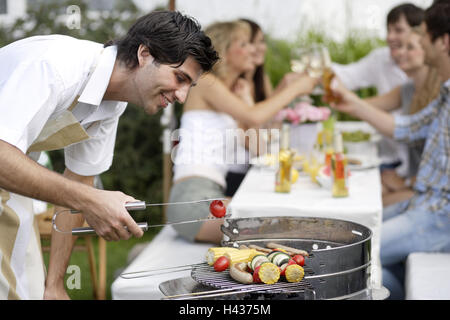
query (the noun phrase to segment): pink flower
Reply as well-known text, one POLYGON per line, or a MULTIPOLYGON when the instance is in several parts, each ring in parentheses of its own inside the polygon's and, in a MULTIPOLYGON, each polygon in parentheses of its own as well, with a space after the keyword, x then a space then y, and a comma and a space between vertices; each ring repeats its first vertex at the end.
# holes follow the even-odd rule
POLYGON ((275 118, 278 121, 288 120, 290 123, 297 124, 309 121, 312 122, 324 121, 330 116, 331 112, 328 107, 317 107, 310 104, 306 102, 301 102, 296 104, 293 108, 286 108, 278 112, 275 118))
POLYGON ((300 122, 301 118, 301 116, 294 110, 290 108, 289 108, 286 110, 287 112, 286 118, 294 124, 298 124, 300 122))

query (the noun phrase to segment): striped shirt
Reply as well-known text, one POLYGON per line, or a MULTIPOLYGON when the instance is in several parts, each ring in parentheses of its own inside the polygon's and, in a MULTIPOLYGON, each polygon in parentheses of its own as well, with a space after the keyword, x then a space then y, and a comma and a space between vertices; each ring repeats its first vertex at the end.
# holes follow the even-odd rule
POLYGON ((395 122, 394 139, 408 143, 421 139, 425 139, 425 146, 420 163, 414 188, 416 195, 411 205, 417 202, 423 203, 425 201, 430 203, 430 211, 438 211, 450 215, 450 115, 450 78, 441 87, 439 96, 420 112, 413 115, 398 115, 394 116, 395 122))

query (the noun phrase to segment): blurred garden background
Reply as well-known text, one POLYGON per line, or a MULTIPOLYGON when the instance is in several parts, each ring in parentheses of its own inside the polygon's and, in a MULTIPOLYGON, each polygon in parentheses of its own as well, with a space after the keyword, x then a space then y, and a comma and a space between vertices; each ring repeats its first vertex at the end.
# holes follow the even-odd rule
MULTIPOLYGON (((62 34, 103 43, 123 35, 130 25, 140 16, 146 13, 131 1, 89 1, 85 0, 41 1, 27 1, 26 14, 16 18, 12 21, 2 21, 2 6, 12 5, 13 1, 0 1, 0 47, 22 38, 35 35, 62 34), (108 10, 99 10, 99 3, 108 3, 108 10), (75 10, 77 15, 67 17, 71 10, 75 10)), ((119 123, 113 164, 110 170, 101 176, 104 188, 110 190, 119 190, 136 198, 152 202, 162 202, 163 198, 162 176, 163 166, 161 137, 163 129, 159 123, 162 112, 150 117, 144 113, 142 109, 129 105, 119 123)), ((268 51, 266 58, 266 70, 274 86, 278 83, 283 74, 290 71, 289 59, 292 48, 303 46, 313 43, 320 43, 326 45, 334 62, 345 64, 358 60, 377 47, 385 45, 385 40, 361 30, 349 30, 343 40, 338 41, 331 37, 320 27, 303 25, 292 40, 280 39, 267 34, 268 51)), ((126 266, 128 253, 135 245, 149 242, 160 229, 154 228, 146 232, 143 238, 107 243, 107 299, 111 299, 110 287, 120 270, 126 266)), ((74 252, 69 264, 81 267, 81 289, 67 290, 72 299, 93 299, 86 252, 74 252)), ((134 217, 139 221, 149 220, 153 223, 160 223, 164 220, 161 206, 147 209, 145 216, 141 213, 135 213, 134 217)), ((63 151, 54 151, 49 153, 55 171, 62 172, 64 168, 63 151)), ((377 92, 372 88, 366 88, 357 92, 362 96, 370 96, 377 92)), ((175 112, 178 118, 181 113, 182 105, 175 105, 175 112)), ((155 5, 153 9, 167 9, 166 5, 155 5)), ((348 119, 343 115, 339 115, 339 121, 348 119)), ((48 253, 44 256, 48 264, 48 253)))

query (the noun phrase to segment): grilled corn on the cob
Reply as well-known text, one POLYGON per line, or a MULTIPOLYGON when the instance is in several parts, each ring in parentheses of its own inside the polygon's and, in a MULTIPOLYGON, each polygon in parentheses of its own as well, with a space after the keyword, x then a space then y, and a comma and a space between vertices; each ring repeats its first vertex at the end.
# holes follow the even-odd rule
POLYGON ((280 271, 278 267, 274 264, 269 262, 265 262, 267 263, 264 263, 259 267, 258 274, 259 277, 262 282, 268 284, 273 284, 277 282, 279 280, 280 276, 280 271))
POLYGON ((225 253, 230 252, 240 251, 239 249, 230 247, 211 247, 213 248, 209 248, 206 254, 206 261, 211 267, 217 259, 221 256, 225 255, 225 253))
POLYGON ((298 282, 302 280, 304 276, 304 270, 302 266, 295 264, 291 264, 293 265, 288 265, 285 270, 285 276, 287 281, 290 282, 298 282))
POLYGON ((233 251, 229 251, 222 255, 226 256, 230 261, 230 265, 237 263, 244 262, 246 263, 250 261, 253 257, 254 256, 259 253, 257 250, 253 249, 240 249, 242 250, 233 251))

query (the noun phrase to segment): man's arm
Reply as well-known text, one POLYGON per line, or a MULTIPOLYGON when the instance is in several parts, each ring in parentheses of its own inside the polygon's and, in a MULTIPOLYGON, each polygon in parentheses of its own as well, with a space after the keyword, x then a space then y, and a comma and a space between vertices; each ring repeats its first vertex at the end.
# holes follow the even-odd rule
MULTIPOLYGON (((52 228, 52 231, 49 266, 44 295, 44 299, 55 299, 60 300, 69 298, 64 287, 64 277, 69 263, 72 250, 77 237, 67 234, 58 232, 52 228)), ((78 214, 67 214, 63 213, 58 216, 56 223, 59 229, 65 231, 82 225, 84 221, 83 216, 78 214)), ((64 173, 65 177, 73 181, 77 181, 90 186, 94 186, 94 176, 80 176, 66 169, 64 173)), ((55 212, 66 209, 57 205, 55 208, 55 212)))
POLYGON ((331 103, 332 107, 339 111, 347 113, 369 123, 385 136, 393 137, 395 126, 394 116, 373 106, 367 102, 361 99, 354 93, 343 86, 341 82, 336 79, 334 79, 332 83, 332 87, 335 94, 341 98, 339 103, 331 103))
POLYGON ((335 73, 349 90, 355 90, 368 87, 376 86, 377 82, 375 78, 376 73, 373 69, 380 66, 380 61, 379 57, 382 49, 375 49, 357 61, 352 63, 347 64, 343 64, 333 63, 332 68, 335 73))
POLYGON ((125 202, 136 201, 133 197, 126 195, 121 192, 100 190, 79 182, 67 178, 42 166, 30 159, 21 151, 20 149, 0 139, 0 187, 12 192, 61 206, 81 211, 91 227, 95 229, 98 235, 108 240, 129 239, 130 233, 124 229, 125 225, 133 235, 140 237, 144 234, 128 213, 125 208, 125 202))

